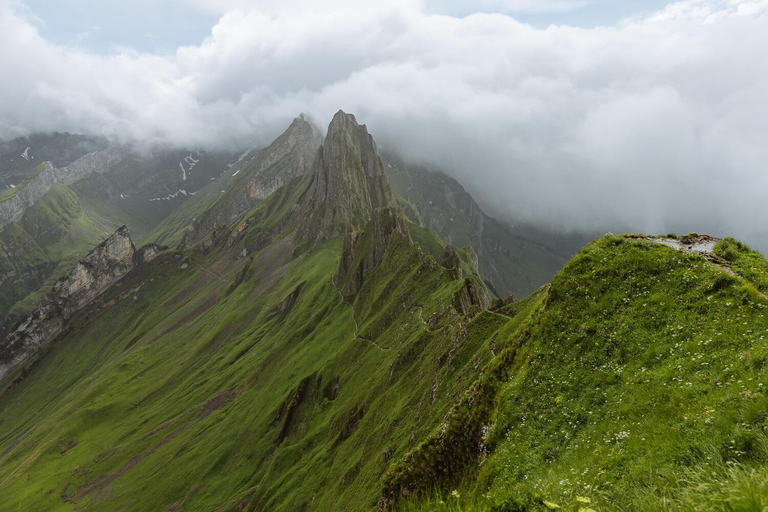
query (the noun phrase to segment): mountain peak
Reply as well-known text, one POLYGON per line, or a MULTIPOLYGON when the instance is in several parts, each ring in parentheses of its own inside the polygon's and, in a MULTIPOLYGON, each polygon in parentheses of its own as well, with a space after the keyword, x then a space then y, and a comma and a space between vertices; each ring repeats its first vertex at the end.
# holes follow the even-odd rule
POLYGON ((330 123, 326 137, 312 167, 310 184, 303 198, 303 213, 301 217, 299 231, 304 236, 318 240, 340 235, 343 231, 343 226, 348 223, 360 229, 369 221, 374 211, 380 208, 398 208, 397 203, 384 173, 384 166, 373 138, 368 132, 365 125, 359 125, 355 117, 340 110, 330 123))
MULTIPOLYGON (((347 113, 340 109, 340 110, 335 113, 329 125, 328 133, 334 131, 338 131, 345 128, 350 129, 355 129, 361 127, 353 114, 347 113)), ((364 124, 362 126, 367 134, 367 129, 364 124)))

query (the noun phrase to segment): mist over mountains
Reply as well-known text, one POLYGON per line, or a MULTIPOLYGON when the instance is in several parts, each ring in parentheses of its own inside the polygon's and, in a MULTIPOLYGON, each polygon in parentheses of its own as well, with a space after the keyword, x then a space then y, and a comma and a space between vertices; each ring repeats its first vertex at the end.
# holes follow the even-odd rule
POLYGON ((765 178, 768 64, 759 56, 768 43, 768 20, 764 1, 684 1, 604 27, 578 28, 567 26, 533 27, 515 20, 515 10, 450 17, 421 2, 372 3, 360 8, 348 2, 333 2, 313 7, 306 3, 236 2, 214 8, 190 2, 189 9, 206 9, 221 17, 204 41, 159 55, 119 48, 104 56, 75 45, 54 44, 41 37, 33 10, 14 0, 0 1, 0 62, 4 95, 0 108, 0 138, 53 131, 105 136, 117 142, 146 141, 173 146, 231 150, 269 144, 299 111, 324 124, 339 107, 359 114, 383 146, 399 149, 411 162, 435 164, 459 180, 490 213, 509 222, 529 222, 562 230, 729 233, 768 249, 761 220, 768 215, 765 178))
MULTIPOLYGON (((237 155, 193 150, 140 152, 112 145, 63 165, 45 162, 0 196, 0 486, 0 510, 145 510, 453 512, 588 510, 709 510, 714 502, 727 510, 754 510, 768 503, 768 401, 762 388, 767 376, 768 260, 739 241, 702 235, 604 235, 572 255, 563 236, 507 227, 486 214, 458 181, 434 168, 412 165, 391 154, 383 156, 368 128, 353 115, 338 110, 324 135, 300 115, 270 145, 237 155), (150 193, 181 185, 195 191, 158 201, 150 193)), ((69 159, 83 149, 83 138, 59 133, 46 139, 69 159)))
POLYGON ((0 0, 0 511, 435 512, 768 511, 768 173, 768 0, 278 0, 70 0, 0 0))

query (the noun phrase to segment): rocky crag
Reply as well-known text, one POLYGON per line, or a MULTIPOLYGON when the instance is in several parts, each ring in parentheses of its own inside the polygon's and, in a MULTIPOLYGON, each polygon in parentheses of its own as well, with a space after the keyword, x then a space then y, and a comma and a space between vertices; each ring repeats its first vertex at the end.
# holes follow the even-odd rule
POLYGON ((309 169, 322 139, 320 133, 305 116, 299 115, 286 131, 267 148, 258 153, 254 160, 241 172, 232 186, 209 208, 195 221, 190 232, 185 236, 182 246, 190 247, 218 228, 229 225, 257 204, 268 197, 276 190, 291 181, 305 174, 309 169))
POLYGON ((69 319, 79 310, 89 304, 136 266, 151 260, 166 248, 152 244, 136 249, 126 227, 122 227, 94 249, 65 277, 56 282, 50 293, 42 298, 36 310, 19 324, 7 337, 0 347, 0 381, 17 369, 52 341, 62 330, 69 319))
POLYGON ((107 171, 124 156, 124 149, 117 147, 110 147, 101 151, 90 153, 77 160, 71 164, 61 168, 55 168, 51 162, 44 162, 22 184, 0 196, 0 229, 21 218, 25 211, 48 193, 55 183, 60 183, 66 186, 73 184, 83 178, 95 173, 101 173, 107 171))
POLYGON ((300 201, 298 218, 297 235, 304 239, 324 240, 343 234, 347 224, 358 230, 363 228, 368 221, 371 213, 381 208, 391 208, 399 212, 399 207, 385 175, 383 163, 375 143, 365 125, 359 125, 353 115, 338 111, 330 123, 324 143, 317 152, 307 187, 300 201))

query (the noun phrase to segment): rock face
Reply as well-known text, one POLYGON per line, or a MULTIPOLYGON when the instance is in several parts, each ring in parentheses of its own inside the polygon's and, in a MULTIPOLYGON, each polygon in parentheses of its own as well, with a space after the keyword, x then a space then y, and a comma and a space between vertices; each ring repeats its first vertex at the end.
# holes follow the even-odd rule
POLYGON ((528 295, 550 280, 577 250, 592 239, 588 236, 568 235, 500 222, 486 214, 459 182, 439 170, 422 165, 408 164, 395 154, 385 152, 383 157, 385 162, 385 171, 395 193, 405 201, 403 207, 406 215, 414 222, 437 233, 443 240, 457 247, 471 246, 476 250, 480 273, 493 287, 500 296, 512 293, 521 297, 528 295))
POLYGON ((45 162, 39 166, 29 178, 23 183, 11 191, 4 199, 0 200, 0 229, 21 218, 25 211, 37 202, 53 187, 54 183, 60 183, 64 185, 70 185, 94 173, 102 173, 107 171, 124 156, 124 150, 117 147, 110 147, 101 151, 87 154, 69 165, 61 168, 55 168, 51 162, 45 162))
POLYGON ((122 227, 88 254, 67 276, 56 282, 50 293, 42 298, 37 309, 10 333, 0 347, 0 380, 12 372, 49 343, 60 333, 68 320, 79 310, 90 303, 137 265, 154 259, 164 248, 153 244, 136 250, 126 227, 122 227))
POLYGON ((470 315, 480 310, 487 309, 491 303, 491 298, 487 290, 484 285, 480 284, 471 278, 464 279, 464 284, 459 292, 457 297, 461 312, 465 315, 470 315))
POLYGON ((18 138, 0 144, 0 189, 10 188, 10 185, 20 185, 42 162, 51 161, 55 167, 63 167, 68 165, 87 154, 104 149, 110 144, 104 139, 66 133, 54 133, 44 134, 40 133, 18 138))
POLYGON ((441 264, 441 265, 454 271, 456 279, 463 279, 463 270, 461 260, 455 247, 451 245, 447 245, 444 250, 443 258, 441 264))
POLYGON ((361 235, 349 223, 344 239, 343 248, 336 279, 345 295, 353 295, 360 291, 366 279, 381 262, 388 248, 393 244, 398 242, 411 245, 412 241, 404 221, 398 210, 389 207, 377 209, 373 212, 372 218, 361 235))
POLYGON ((339 111, 330 123, 324 143, 318 151, 312 167, 310 183, 301 200, 297 233, 301 238, 319 241, 335 237, 344 232, 348 223, 358 230, 362 229, 371 217, 371 213, 380 208, 391 208, 398 211, 398 206, 383 170, 384 166, 374 141, 364 125, 359 125, 353 115, 339 111))
POLYGON ((297 117, 285 132, 268 147, 261 151, 250 165, 239 174, 238 180, 223 196, 196 221, 193 230, 186 236, 182 245, 188 247, 193 245, 217 229, 229 225, 254 206, 284 185, 307 172, 322 141, 321 135, 302 114, 297 117))

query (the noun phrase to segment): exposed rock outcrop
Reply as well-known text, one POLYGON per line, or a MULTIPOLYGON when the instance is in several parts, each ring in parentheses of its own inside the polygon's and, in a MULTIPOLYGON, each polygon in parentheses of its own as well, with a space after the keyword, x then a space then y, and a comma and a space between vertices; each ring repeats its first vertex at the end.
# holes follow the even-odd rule
POLYGON ((491 303, 491 297, 486 288, 482 283, 478 283, 474 278, 465 278, 463 286, 457 294, 458 309, 465 315, 470 316, 489 307, 491 303))
POLYGON ((366 225, 374 211, 381 208, 399 209, 396 201, 383 170, 383 164, 375 143, 365 125, 359 125, 353 115, 339 111, 330 123, 326 137, 313 163, 310 182, 300 201, 297 232, 302 239, 319 241, 335 237, 343 233, 348 223, 358 230, 366 225))
POLYGON ((461 260, 456 248, 451 245, 447 245, 444 250, 443 257, 441 264, 443 266, 454 271, 456 279, 463 279, 463 270, 461 260))
POLYGON ((123 226, 89 253, 69 274, 55 283, 50 293, 42 298, 36 310, 32 313, 15 328, 0 345, 0 380, 16 369, 53 340, 62 330, 69 319, 79 310, 89 304, 136 266, 153 259, 166 248, 151 244, 136 250, 126 227, 123 226))
POLYGON ((230 225, 251 208, 269 196, 276 190, 296 178, 305 174, 311 166, 318 148, 322 142, 321 133, 302 115, 295 119, 288 129, 274 142, 258 154, 255 159, 238 177, 238 181, 211 207, 196 221, 192 231, 186 235, 182 245, 189 248, 217 229, 230 225))
POLYGON ((374 211, 372 218, 360 236, 350 225, 345 235, 342 254, 337 275, 337 282, 341 284, 344 295, 353 295, 360 291, 366 279, 381 262, 384 258, 386 251, 392 244, 397 242, 411 245, 412 241, 404 221, 397 210, 390 208, 382 208, 374 211))
POLYGON ((17 187, 4 199, 0 200, 0 229, 21 218, 25 211, 33 205, 40 199, 53 187, 54 183, 60 183, 64 185, 70 185, 94 173, 105 173, 124 156, 124 149, 117 147, 110 147, 101 151, 90 153, 80 158, 71 164, 61 168, 55 168, 51 162, 45 162, 38 167, 33 174, 17 187))

